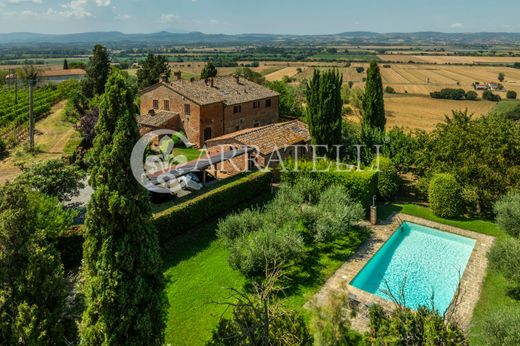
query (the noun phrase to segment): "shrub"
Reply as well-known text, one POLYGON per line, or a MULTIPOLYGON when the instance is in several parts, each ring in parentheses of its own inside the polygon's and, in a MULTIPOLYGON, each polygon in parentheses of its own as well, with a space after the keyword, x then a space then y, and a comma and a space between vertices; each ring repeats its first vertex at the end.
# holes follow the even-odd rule
POLYGON ((517 285, 520 285, 520 240, 512 238, 508 238, 508 239, 498 242, 491 251, 489 257, 491 264, 498 270, 503 273, 505 277, 512 281, 517 285))
POLYGON ((303 239, 299 232, 291 225, 284 226, 283 228, 275 229, 267 225, 262 229, 258 230, 236 239, 229 247, 230 254, 228 260, 231 267, 238 270, 248 278, 263 276, 266 266, 271 267, 277 264, 284 264, 303 255, 305 249, 303 239))
POLYGON ((437 99, 443 99, 460 100, 464 100, 466 97, 466 92, 462 89, 457 89, 445 88, 440 91, 434 92, 433 91, 430 95, 431 97, 437 99))
POLYGON ((168 209, 156 214, 154 223, 159 232, 161 239, 177 235, 192 228, 208 219, 216 216, 243 202, 270 191, 272 178, 272 172, 261 172, 253 173, 226 184, 218 187, 210 191, 192 198, 187 201, 177 204, 168 209))
POLYGON ((29 187, 49 196, 57 197, 61 201, 67 201, 79 194, 79 190, 85 186, 82 181, 85 176, 84 172, 74 165, 68 165, 62 160, 51 160, 33 165, 26 170, 17 178, 17 182, 29 187))
POLYGON ((0 141, 0 159, 1 159, 7 155, 7 147, 5 143, 1 138, 0 141))
POLYGON ((485 319, 483 325, 483 332, 486 344, 491 345, 520 345, 520 328, 517 327, 520 325, 520 312, 516 309, 506 309, 496 312, 485 319))
POLYGON ((462 191, 461 187, 453 175, 449 174, 437 174, 430 180, 428 195, 429 193, 429 198, 430 206, 435 214, 441 217, 445 217, 447 218, 459 216, 462 211, 462 206, 461 199, 462 191))
POLYGON ((495 95, 492 91, 488 90, 485 90, 483 93, 483 99, 486 100, 490 101, 497 102, 501 101, 501 97, 499 95, 495 95))
POLYGON ((508 90, 506 95, 507 99, 516 99, 517 97, 517 92, 512 90, 508 90))
POLYGON ((476 91, 471 90, 467 92, 465 97, 467 101, 468 100, 476 100, 478 99, 478 95, 476 91))
MULTIPOLYGON (((398 171, 395 166, 393 162, 389 159, 385 157, 379 157, 379 168, 380 170, 378 176, 378 195, 385 200, 389 200, 398 192, 400 187, 401 181, 398 171)), ((375 159, 372 165, 376 170, 377 166, 377 159, 375 159)))
POLYGON ((321 189, 328 186, 339 185, 344 187, 352 199, 362 204, 364 208, 368 209, 372 203, 372 197, 377 194, 377 172, 372 172, 338 171, 334 162, 326 161, 316 161, 316 170, 313 169, 313 162, 309 161, 299 161, 297 164, 298 171, 295 170, 296 163, 292 162, 286 162, 286 169, 282 174, 282 182, 286 182, 292 185, 301 177, 307 177, 313 180, 316 189, 321 189))
POLYGON ((511 192, 505 196, 495 204, 494 210, 497 216, 496 217, 497 222, 502 229, 511 235, 515 237, 520 238, 520 193, 515 193, 511 192))
POLYGON ((368 345, 438 345, 455 346, 467 344, 463 331, 457 326, 446 321, 436 312, 420 307, 416 312, 409 309, 399 308, 388 314, 382 308, 377 305, 372 305, 369 310, 370 322, 370 332, 367 336, 368 345))
POLYGON ((384 93, 391 94, 395 94, 396 92, 394 88, 390 86, 386 86, 384 91, 386 92, 384 93))
POLYGON ((355 69, 357 73, 363 73, 365 71, 364 67, 356 67, 355 69))

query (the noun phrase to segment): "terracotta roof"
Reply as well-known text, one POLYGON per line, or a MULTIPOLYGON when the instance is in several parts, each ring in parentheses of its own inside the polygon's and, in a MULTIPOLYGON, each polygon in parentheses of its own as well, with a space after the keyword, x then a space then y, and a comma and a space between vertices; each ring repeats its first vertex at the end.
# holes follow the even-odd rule
POLYGON ((244 145, 257 147, 262 155, 266 155, 272 153, 276 147, 281 149, 285 146, 309 142, 311 138, 307 125, 299 120, 294 120, 288 122, 278 123, 256 128, 247 129, 217 137, 210 140, 206 143, 208 147, 217 145, 227 141, 238 142, 244 145))
POLYGON ((161 111, 157 112, 153 115, 150 114, 142 115, 137 118, 137 122, 141 125, 153 127, 160 127, 172 119, 179 116, 179 113, 166 111, 161 111))
POLYGON ((80 69, 71 69, 65 70, 61 69, 63 70, 45 70, 41 72, 41 77, 57 77, 61 76, 80 75, 85 75, 86 73, 84 70, 80 69))
MULTIPOLYGON (((176 92, 188 98, 198 104, 203 105, 221 102, 227 105, 231 105, 258 100, 274 97, 279 95, 279 94, 265 87, 250 81, 242 77, 238 81, 232 76, 216 77, 213 80, 213 88, 210 81, 200 80, 193 81, 183 80, 178 80, 167 83, 160 83, 156 85, 164 85, 176 92)), ((147 89, 141 93, 146 93, 147 89)))

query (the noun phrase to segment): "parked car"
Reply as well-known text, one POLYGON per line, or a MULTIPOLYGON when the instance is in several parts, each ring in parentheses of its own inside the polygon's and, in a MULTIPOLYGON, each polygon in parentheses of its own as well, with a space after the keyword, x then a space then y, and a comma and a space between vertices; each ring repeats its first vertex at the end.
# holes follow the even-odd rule
MULTIPOLYGON (((181 177, 178 179, 181 185, 185 189, 191 191, 200 191, 204 186, 202 182, 203 180, 203 172, 198 171, 196 172, 192 172, 186 175, 181 177)), ((212 184, 218 180, 212 175, 206 172, 206 185, 212 184)))

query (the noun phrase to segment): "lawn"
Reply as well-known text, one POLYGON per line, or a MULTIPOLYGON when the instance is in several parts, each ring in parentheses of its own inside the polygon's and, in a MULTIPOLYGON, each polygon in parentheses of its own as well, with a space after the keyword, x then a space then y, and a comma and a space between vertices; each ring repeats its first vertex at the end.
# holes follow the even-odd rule
MULTIPOLYGON (((513 288, 503 275, 491 267, 489 267, 478 304, 475 309, 472 321, 472 326, 470 332, 470 345, 487 345, 482 334, 482 324, 486 317, 496 312, 509 308, 520 309, 520 300, 511 293, 513 288)), ((399 212, 427 219, 433 221, 496 237, 498 242, 507 239, 508 235, 500 229, 496 223, 488 220, 464 218, 454 219, 446 219, 435 216, 430 209, 412 204, 397 204, 395 205, 387 205, 382 208, 380 215, 381 219, 387 217, 393 212, 399 212)))
MULTIPOLYGON (((220 318, 226 311, 226 307, 217 303, 228 302, 231 298, 230 288, 245 289, 247 281, 241 274, 230 267, 227 260, 228 251, 216 238, 217 221, 213 220, 202 225, 187 234, 177 237, 162 245, 162 252, 165 265, 165 276, 167 281, 166 294, 169 303, 167 312, 166 343, 174 345, 203 345, 210 337, 220 318)), ((362 230, 360 232, 347 235, 331 243, 309 250, 302 260, 290 266, 286 277, 284 302, 290 308, 304 311, 303 305, 313 297, 325 282, 355 251, 367 237, 368 233, 362 230)), ((270 197, 262 196, 251 204, 265 203, 270 197)), ((242 205, 243 209, 249 205, 242 205)))

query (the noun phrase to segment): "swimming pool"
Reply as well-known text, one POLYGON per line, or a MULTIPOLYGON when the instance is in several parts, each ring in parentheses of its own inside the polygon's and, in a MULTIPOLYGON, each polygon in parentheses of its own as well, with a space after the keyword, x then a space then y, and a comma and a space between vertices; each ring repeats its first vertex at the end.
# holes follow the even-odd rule
POLYGON ((474 239, 464 237, 408 222, 404 222, 399 228, 365 266, 350 284, 353 286, 391 301, 390 291, 394 297, 404 297, 404 304, 411 309, 416 309, 421 306, 432 307, 432 298, 433 296, 434 307, 438 312, 443 313, 448 309, 458 288, 459 281, 463 274, 476 243, 474 239))

